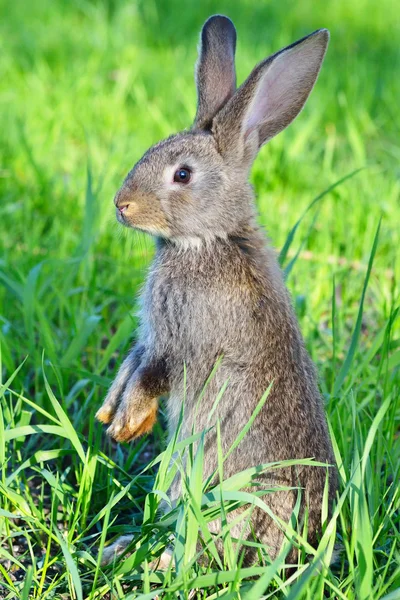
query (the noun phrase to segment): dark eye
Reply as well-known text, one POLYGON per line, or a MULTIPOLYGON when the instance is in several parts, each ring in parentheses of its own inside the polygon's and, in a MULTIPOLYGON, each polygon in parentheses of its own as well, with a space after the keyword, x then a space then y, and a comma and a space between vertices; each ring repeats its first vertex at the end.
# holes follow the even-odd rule
POLYGON ((189 182, 191 178, 191 170, 186 167, 177 170, 174 175, 174 182, 177 182, 185 184, 189 183, 189 182))

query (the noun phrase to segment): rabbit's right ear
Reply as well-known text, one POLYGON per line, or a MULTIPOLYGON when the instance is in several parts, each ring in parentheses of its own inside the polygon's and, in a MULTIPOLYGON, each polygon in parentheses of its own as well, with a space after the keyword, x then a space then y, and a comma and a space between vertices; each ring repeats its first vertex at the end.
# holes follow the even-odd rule
POLYGON ((302 109, 317 79, 329 40, 329 31, 321 29, 276 53, 259 64, 233 96, 222 108, 213 120, 212 130, 222 155, 243 165, 249 165, 255 157, 260 147, 290 124, 302 109))
POLYGON ((199 58, 196 69, 196 79, 198 98, 197 112, 193 126, 194 129, 204 129, 209 128, 213 119, 217 113, 235 92, 236 88, 235 58, 236 38, 236 31, 231 19, 221 15, 214 15, 207 20, 202 29, 199 52, 199 58))

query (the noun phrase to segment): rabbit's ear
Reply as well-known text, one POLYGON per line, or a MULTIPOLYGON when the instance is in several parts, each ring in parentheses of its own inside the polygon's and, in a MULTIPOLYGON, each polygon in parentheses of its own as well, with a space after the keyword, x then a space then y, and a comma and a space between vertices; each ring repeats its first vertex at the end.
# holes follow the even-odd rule
POLYGON ((316 81, 325 54, 329 39, 329 32, 323 29, 317 31, 266 59, 257 66, 243 84, 215 117, 212 128, 222 154, 230 154, 244 161, 252 161, 261 146, 291 123, 302 109, 316 81))
POLYGON ((221 108, 234 93, 236 89, 235 57, 236 39, 236 31, 231 19, 221 15, 214 15, 207 20, 202 29, 199 52, 199 58, 196 69, 196 79, 198 98, 197 111, 193 128, 200 129, 208 128, 211 124, 213 118, 221 108))

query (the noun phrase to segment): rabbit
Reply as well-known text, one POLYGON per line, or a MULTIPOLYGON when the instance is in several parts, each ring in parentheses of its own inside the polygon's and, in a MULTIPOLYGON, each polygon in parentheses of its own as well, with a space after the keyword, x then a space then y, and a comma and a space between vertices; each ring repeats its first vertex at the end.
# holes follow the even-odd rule
MULTIPOLYGON (((151 431, 156 420, 159 396, 167 395, 168 430, 171 437, 176 431, 184 400, 180 439, 190 436, 195 422, 197 432, 205 428, 219 390, 227 384, 214 415, 221 425, 223 453, 227 452, 269 386, 270 394, 244 439, 223 464, 225 477, 256 465, 289 459, 313 458, 329 466, 284 467, 259 476, 263 484, 291 487, 263 497, 273 513, 286 524, 291 519, 300 488, 303 517, 307 507, 308 541, 316 545, 321 527, 321 508, 327 476, 330 512, 337 488, 337 473, 315 369, 307 352, 276 255, 268 245, 257 222, 253 190, 247 177, 260 147, 288 126, 302 110, 319 74, 329 40, 329 31, 320 29, 260 62, 241 86, 236 90, 235 58, 236 30, 230 19, 217 14, 206 21, 202 30, 196 74, 198 104, 192 129, 176 134, 150 148, 130 171, 115 197, 116 217, 121 224, 155 236, 156 253, 142 293, 138 341, 123 363, 96 417, 107 426, 110 437, 125 443, 151 431), (219 365, 205 389, 196 415, 196 403, 217 360, 219 365)), ((257 539, 264 545, 272 561, 279 553, 286 535, 271 517, 257 508, 252 514, 251 527, 236 524, 231 531, 235 538, 257 539)), ((204 479, 213 474, 217 466, 216 429, 207 432, 204 461, 204 479)), ((103 563, 109 562, 129 544, 131 537, 125 536, 104 550, 103 563)), ((172 504, 181 494, 178 477, 169 492, 172 504)), ((258 559, 250 547, 244 559, 250 564, 258 559)), ((293 545, 286 560, 296 562, 298 551, 293 545)), ((211 522, 210 530, 218 533, 219 522, 211 522)))

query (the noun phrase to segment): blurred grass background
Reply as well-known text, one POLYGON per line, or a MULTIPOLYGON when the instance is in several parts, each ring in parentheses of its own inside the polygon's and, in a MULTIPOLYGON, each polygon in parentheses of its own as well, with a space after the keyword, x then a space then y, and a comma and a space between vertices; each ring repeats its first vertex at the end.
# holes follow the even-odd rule
MULTIPOLYGON (((93 426, 93 417, 115 368, 128 347, 135 328, 135 296, 142 283, 152 254, 152 241, 140 233, 122 232, 115 220, 112 199, 124 176, 150 145, 173 132, 189 127, 195 114, 196 97, 193 77, 199 31, 205 19, 216 11, 231 16, 238 30, 237 67, 239 84, 256 64, 269 54, 322 26, 331 31, 331 42, 319 80, 303 112, 293 124, 261 151, 252 172, 262 226, 266 227, 272 243, 279 251, 289 232, 313 198, 353 171, 363 168, 324 196, 302 220, 287 262, 300 250, 288 281, 307 345, 319 369, 323 393, 328 397, 350 343, 374 235, 380 218, 382 225, 365 304, 360 339, 347 388, 353 390, 367 427, 385 397, 399 398, 399 321, 392 318, 399 302, 400 190, 400 119, 398 110, 400 53, 398 4, 394 0, 346 2, 219 0, 180 2, 176 0, 67 0, 1 1, 0 33, 0 341, 4 381, 27 355, 28 359, 12 384, 40 407, 51 410, 51 402, 44 390, 42 371, 43 351, 47 376, 78 433, 105 448, 100 429, 93 426), (372 371, 371 347, 380 352, 379 337, 391 321, 391 370, 382 384, 380 366, 372 371), (336 321, 334 329, 331 316, 334 300, 336 321)), ((352 435, 350 414, 345 432, 336 420, 339 400, 333 397, 326 407, 345 447, 352 435)), ((5 413, 13 427, 30 419, 12 398, 5 397, 5 413)), ((40 448, 53 448, 52 436, 32 437, 19 450, 21 459, 40 448)), ((108 447, 118 465, 128 470, 139 457, 140 445, 134 452, 108 447)), ((110 487, 100 485, 93 509, 109 498, 110 487)), ((398 429, 399 405, 391 413, 393 432, 398 429)), ((153 440, 157 445, 162 436, 159 426, 153 440)))

